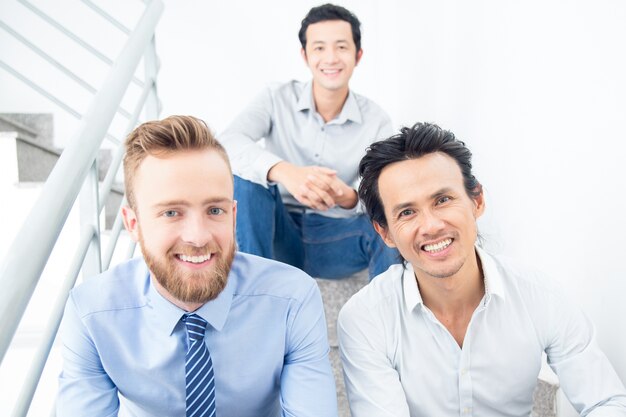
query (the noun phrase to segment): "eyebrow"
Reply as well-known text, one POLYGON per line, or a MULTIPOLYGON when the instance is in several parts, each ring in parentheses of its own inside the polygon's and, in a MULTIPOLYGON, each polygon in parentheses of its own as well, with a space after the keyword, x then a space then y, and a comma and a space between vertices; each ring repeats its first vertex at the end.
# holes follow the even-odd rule
MULTIPOLYGON (((429 196, 430 199, 434 199, 442 195, 451 193, 452 192, 452 188, 448 187, 444 187, 436 191, 429 196)), ((410 207, 414 204, 411 202, 402 202, 392 207, 392 214, 394 214, 408 207, 410 207)))
POLYGON ((311 41, 311 44, 323 44, 332 43, 336 44, 339 43, 348 43, 350 42, 346 39, 341 39, 337 40, 328 42, 324 40, 317 40, 311 41))
POLYGON ((433 199, 442 195, 452 193, 453 191, 453 189, 449 187, 444 187, 431 194, 430 198, 433 199))
POLYGON ((405 209, 406 208, 411 206, 413 204, 409 202, 405 202, 394 206, 392 209, 392 214, 396 214, 396 213, 405 209))
MULTIPOLYGON (((190 206, 189 202, 184 200, 170 200, 168 201, 160 202, 153 205, 153 208, 158 208, 156 209, 174 206, 181 206, 185 207, 190 206)), ((228 198, 222 197, 213 198, 207 199, 202 202, 203 205, 215 204, 224 203, 231 203, 234 201, 228 198)))

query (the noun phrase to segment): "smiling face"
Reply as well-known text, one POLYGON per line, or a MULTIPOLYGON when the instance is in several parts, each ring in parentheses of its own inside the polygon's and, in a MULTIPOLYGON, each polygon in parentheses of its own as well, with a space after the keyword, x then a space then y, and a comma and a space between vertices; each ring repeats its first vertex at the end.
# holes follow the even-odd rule
POLYGON ((135 241, 139 241, 144 257, 159 290, 165 298, 188 310, 194 309, 217 296, 224 288, 235 251, 235 224, 236 204, 233 200, 233 182, 229 167, 220 154, 212 149, 181 151, 154 156, 149 155, 141 162, 133 179, 133 188, 136 205, 133 209, 124 206, 123 213, 125 226, 135 241))
POLYGON ((306 49, 302 49, 302 56, 312 72, 314 91, 321 90, 347 92, 348 84, 354 69, 361 57, 362 50, 357 51, 353 38, 350 23, 342 20, 327 20, 309 25, 306 31, 306 49))
POLYGON ((418 158, 392 163, 383 169, 378 180, 379 191, 388 227, 383 227, 375 222, 375 228, 389 246, 397 247, 402 256, 412 265, 418 278, 444 278, 459 276, 476 271, 478 267, 474 246, 477 236, 476 220, 484 211, 483 193, 472 199, 466 192, 461 171, 455 160, 445 154, 436 152, 418 158))

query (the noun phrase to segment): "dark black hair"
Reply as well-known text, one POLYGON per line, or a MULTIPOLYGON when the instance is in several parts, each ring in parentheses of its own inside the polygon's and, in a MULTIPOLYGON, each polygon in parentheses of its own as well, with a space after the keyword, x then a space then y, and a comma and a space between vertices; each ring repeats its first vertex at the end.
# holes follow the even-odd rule
POLYGON ((435 124, 425 123, 417 123, 412 127, 405 127, 401 129, 400 133, 389 138, 372 144, 367 150, 359 165, 359 174, 362 179, 359 187, 358 194, 366 209, 370 219, 383 227, 388 227, 378 186, 378 180, 383 169, 393 163, 406 160, 415 159, 428 154, 438 152, 444 153, 454 159, 460 168, 464 181, 464 185, 467 195, 473 198, 478 197, 482 191, 482 186, 472 173, 471 153, 462 141, 456 139, 454 133, 442 129, 435 124))
POLYGON ((361 39, 360 22, 356 16, 348 10, 343 7, 328 3, 323 5, 312 8, 301 22, 301 27, 298 35, 302 48, 306 50, 306 31, 309 25, 320 22, 330 20, 342 20, 350 23, 352 31, 353 38, 356 48, 357 54, 361 47, 361 39))

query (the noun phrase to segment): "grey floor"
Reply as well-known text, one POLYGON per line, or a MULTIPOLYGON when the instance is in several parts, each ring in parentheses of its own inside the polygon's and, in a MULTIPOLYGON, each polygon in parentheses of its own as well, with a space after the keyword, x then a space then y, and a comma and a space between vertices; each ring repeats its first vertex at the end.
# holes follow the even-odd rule
POLYGON ((339 417, 351 417, 346 395, 344 381, 338 351, 338 344, 336 332, 336 322, 339 311, 343 305, 351 296, 368 283, 368 275, 366 270, 344 279, 336 280, 316 279, 322 295, 327 323, 330 348, 330 358, 334 373, 337 387, 337 392, 339 411, 339 417))
MULTIPOLYGON (((316 279, 322 295, 327 323, 330 348, 330 358, 336 382, 339 412, 339 417, 351 417, 346 395, 344 382, 338 350, 338 344, 336 332, 336 323, 339 310, 351 296, 368 283, 368 275, 366 270, 344 279, 336 280, 316 279)), ((532 412, 532 417, 557 417, 556 402, 556 395, 558 386, 539 380, 534 393, 534 404, 532 412)))

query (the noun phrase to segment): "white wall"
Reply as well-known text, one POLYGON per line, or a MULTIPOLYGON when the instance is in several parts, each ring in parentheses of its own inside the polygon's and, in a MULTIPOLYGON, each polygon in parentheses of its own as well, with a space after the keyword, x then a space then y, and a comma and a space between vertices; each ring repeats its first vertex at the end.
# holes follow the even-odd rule
MULTIPOLYGON (((480 226, 491 250, 527 261, 560 280, 595 322, 599 341, 622 379, 626 382, 626 304, 621 301, 626 289, 625 237, 626 177, 624 123, 626 119, 626 3, 620 0, 578 1, 554 0, 411 1, 407 0, 384 1, 338 1, 356 13, 363 23, 364 58, 355 72, 352 87, 385 106, 397 126, 429 120, 455 132, 474 151, 475 171, 487 190, 488 211, 480 226)), ((164 103, 164 114, 189 113, 203 118, 219 132, 267 82, 309 77, 300 57, 297 36, 300 21, 310 7, 320 2, 279 0, 259 2, 167 1, 157 40, 162 62, 160 93, 164 103)))

